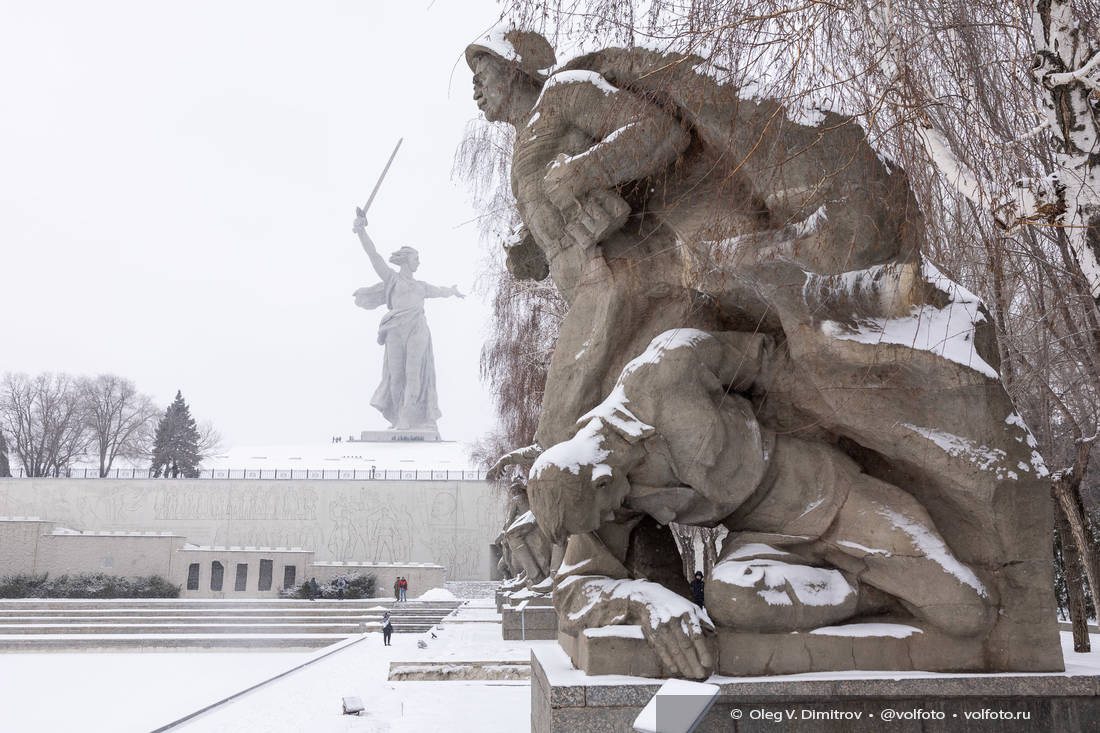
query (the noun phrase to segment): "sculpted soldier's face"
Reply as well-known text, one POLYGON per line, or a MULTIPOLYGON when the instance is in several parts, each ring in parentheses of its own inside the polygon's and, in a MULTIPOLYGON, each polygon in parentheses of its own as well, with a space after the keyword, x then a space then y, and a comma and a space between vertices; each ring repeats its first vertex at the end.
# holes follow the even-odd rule
POLYGON ((585 464, 576 467, 577 472, 552 465, 544 465, 537 472, 533 469, 527 487, 532 510, 542 530, 556 542, 563 542, 571 535, 596 531, 604 521, 612 518, 613 511, 621 507, 630 486, 621 473, 604 464, 598 467, 585 464))
POLYGON ((613 512, 621 507, 630 489, 626 474, 644 451, 633 448, 597 418, 583 425, 573 438, 550 447, 539 456, 530 469, 527 490, 531 507, 540 526, 554 541, 562 541, 570 535, 596 531, 603 522, 613 518, 613 512))
POLYGON ((507 64, 487 54, 482 54, 475 61, 473 82, 474 90, 473 99, 488 121, 509 121, 510 104, 513 96, 517 72, 507 64))

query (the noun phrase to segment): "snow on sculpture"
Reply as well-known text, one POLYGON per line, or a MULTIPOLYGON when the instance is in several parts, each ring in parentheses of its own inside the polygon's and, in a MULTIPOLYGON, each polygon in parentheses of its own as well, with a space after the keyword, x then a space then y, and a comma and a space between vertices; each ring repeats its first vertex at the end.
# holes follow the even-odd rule
POLYGON ((861 669, 1053 670, 1062 668, 1051 589, 1050 504, 1041 459, 997 378, 997 356, 981 302, 922 258, 923 224, 903 171, 879 159, 854 121, 822 110, 796 113, 718 82, 695 57, 612 47, 557 65, 553 50, 539 34, 501 27, 466 49, 478 105, 489 119, 516 127, 511 181, 523 225, 505 246, 510 270, 518 277, 551 279, 569 304, 551 362, 535 444, 502 456, 493 472, 510 465, 529 466, 528 497, 540 530, 567 547, 553 587, 563 645, 578 664, 603 637, 585 631, 617 625, 641 629, 643 645, 664 675, 704 678, 708 675, 846 669, 857 663, 856 640, 877 635, 891 641, 858 660, 861 669), (669 523, 727 527, 731 532, 707 581, 705 609, 692 604, 669 523))

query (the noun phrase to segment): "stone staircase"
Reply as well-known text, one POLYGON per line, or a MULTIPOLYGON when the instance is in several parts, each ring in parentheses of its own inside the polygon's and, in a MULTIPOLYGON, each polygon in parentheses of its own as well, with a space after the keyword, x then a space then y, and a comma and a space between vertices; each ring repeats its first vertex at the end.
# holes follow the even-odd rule
POLYGON ((244 599, 238 600, 206 599, 93 600, 45 599, 0 600, 0 652, 9 651, 255 649, 310 649, 323 647, 364 631, 380 631, 382 614, 389 610, 395 633, 415 633, 429 631, 462 604, 458 601, 395 602, 390 599, 347 600, 343 601, 321 600, 244 599))

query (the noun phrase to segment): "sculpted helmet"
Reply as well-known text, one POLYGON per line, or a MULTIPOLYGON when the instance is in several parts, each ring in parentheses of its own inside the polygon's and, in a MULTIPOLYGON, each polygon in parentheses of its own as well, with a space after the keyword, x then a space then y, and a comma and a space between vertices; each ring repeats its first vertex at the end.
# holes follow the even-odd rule
POLYGON ((547 72, 556 62, 556 55, 550 43, 537 32, 520 30, 510 25, 499 25, 465 48, 465 56, 470 69, 474 70, 476 58, 486 54, 514 65, 541 85, 547 78, 547 72))

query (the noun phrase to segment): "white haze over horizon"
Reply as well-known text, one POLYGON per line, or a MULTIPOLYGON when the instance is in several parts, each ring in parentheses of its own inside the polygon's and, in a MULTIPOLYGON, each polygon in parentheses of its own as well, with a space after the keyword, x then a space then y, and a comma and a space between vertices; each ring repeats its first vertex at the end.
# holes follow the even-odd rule
POLYGON ((483 296, 471 293, 485 255, 467 192, 450 180, 451 162, 466 121, 477 115, 462 49, 500 15, 492 0, 429 0, 413 5, 376 2, 197 2, 173 6, 143 2, 46 2, 7 4, 0 30, 0 86, 5 114, 0 115, 0 310, 4 322, 0 371, 122 374, 164 406, 181 389, 196 418, 212 420, 227 444, 315 443, 387 425, 368 402, 381 374, 382 347, 374 340, 383 311, 355 308, 351 291, 378 281, 350 228, 355 206, 363 204, 399 136, 405 142, 371 210, 369 230, 385 256, 405 243, 421 250, 419 278, 440 285, 457 284, 469 298, 429 301, 444 439, 472 441, 492 427, 488 389, 478 379, 478 360, 489 313, 483 296))

